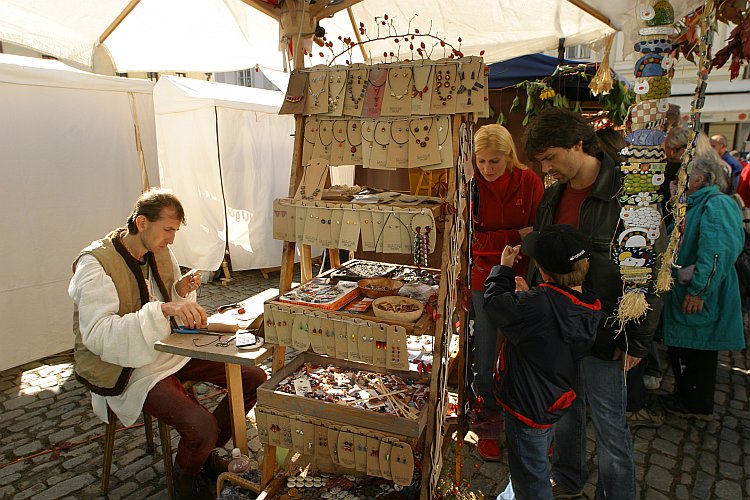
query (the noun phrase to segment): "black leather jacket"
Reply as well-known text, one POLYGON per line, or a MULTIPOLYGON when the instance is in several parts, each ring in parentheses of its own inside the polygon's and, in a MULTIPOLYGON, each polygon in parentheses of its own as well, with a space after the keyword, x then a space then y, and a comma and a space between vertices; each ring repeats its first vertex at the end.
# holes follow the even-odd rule
MULTIPOLYGON (((611 259, 611 244, 623 229, 620 219, 621 204, 618 199, 622 186, 622 176, 616 163, 608 155, 597 156, 601 163, 601 168, 590 194, 583 202, 580 213, 579 230, 590 238, 592 245, 592 254, 589 271, 583 286, 594 291, 602 302, 602 317, 591 353, 600 359, 613 360, 616 347, 632 356, 645 358, 653 335, 658 324, 662 306, 661 298, 651 288, 646 297, 651 309, 640 322, 628 322, 624 332, 618 335, 619 324, 616 317, 617 305, 623 291, 623 283, 620 276, 620 267, 611 259)), ((538 208, 534 226, 535 231, 554 223, 555 214, 566 185, 557 183, 546 190, 538 208)), ((659 256, 666 249, 666 234, 662 224, 660 237, 653 246, 659 256)), ((535 264, 532 260, 529 271, 529 284, 540 282, 535 264)), ((661 259, 658 259, 653 269, 654 280, 661 259)))

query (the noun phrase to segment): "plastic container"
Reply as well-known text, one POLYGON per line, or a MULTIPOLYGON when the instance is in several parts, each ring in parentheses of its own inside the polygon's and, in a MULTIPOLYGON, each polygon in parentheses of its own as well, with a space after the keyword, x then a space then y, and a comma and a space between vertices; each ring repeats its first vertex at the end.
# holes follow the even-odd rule
POLYGON ((239 448, 234 448, 231 453, 232 459, 227 466, 228 472, 233 473, 240 475, 246 472, 250 469, 250 459, 246 456, 242 454, 239 448))

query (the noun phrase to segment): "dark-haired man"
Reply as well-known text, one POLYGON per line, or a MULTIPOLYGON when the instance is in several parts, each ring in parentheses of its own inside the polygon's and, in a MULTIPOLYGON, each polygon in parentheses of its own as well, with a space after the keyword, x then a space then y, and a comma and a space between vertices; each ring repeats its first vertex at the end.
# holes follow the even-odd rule
MULTIPOLYGON (((196 290, 200 284, 200 273, 194 270, 182 277, 178 265, 169 248, 185 218, 183 207, 175 195, 165 190, 150 190, 140 196, 127 220, 127 227, 118 228, 85 248, 73 264, 74 275, 69 286, 69 295, 74 300, 75 375, 92 393, 92 403, 95 414, 106 423, 109 407, 125 425, 132 425, 143 410, 175 428, 181 436, 175 460, 175 484, 177 493, 185 499, 215 498, 215 489, 202 478, 200 471, 216 474, 222 466, 213 450, 226 444, 231 436, 229 404, 225 397, 211 413, 186 392, 182 383, 188 380, 209 382, 226 388, 225 368, 222 363, 196 360, 156 351, 153 344, 171 334, 170 317, 178 324, 194 328, 206 325, 206 312, 196 301, 196 290)), ((257 367, 242 367, 242 377, 246 412, 256 403, 256 388, 266 380, 265 372, 257 367)))
MULTIPOLYGON (((622 294, 622 283, 618 266, 611 259, 610 244, 621 228, 618 196, 622 186, 622 176, 614 160, 601 152, 593 129, 580 115, 566 110, 553 108, 537 116, 525 130, 524 141, 528 158, 539 162, 544 173, 558 181, 546 191, 538 208, 534 229, 539 230, 552 224, 570 224, 578 229, 591 240, 590 268, 584 285, 598 295, 602 304, 602 318, 592 350, 578 362, 578 380, 573 384, 577 394, 587 396, 575 398, 571 411, 556 424, 552 475, 554 483, 553 490, 556 498, 571 498, 578 495, 588 480, 588 470, 586 462, 586 421, 584 401, 588 400, 596 433, 599 473, 597 498, 616 499, 632 499, 636 496, 631 434, 626 419, 626 397, 625 372, 637 365, 646 355, 662 304, 653 293, 646 296, 652 310, 638 323, 627 324, 624 332, 618 335, 616 318, 618 302, 622 294)), ((532 267, 528 276, 533 280, 536 269, 532 267)), ((664 246, 662 236, 657 246, 664 246)))

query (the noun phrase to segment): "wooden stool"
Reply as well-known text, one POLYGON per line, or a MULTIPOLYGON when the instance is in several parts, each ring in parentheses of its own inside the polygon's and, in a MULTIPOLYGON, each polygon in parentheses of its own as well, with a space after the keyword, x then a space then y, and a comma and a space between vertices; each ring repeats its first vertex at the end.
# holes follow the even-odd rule
MULTIPOLYGON (((106 496, 109 488, 109 483, 114 446, 114 439, 117 427, 117 418, 114 412, 107 405, 107 413, 108 421, 106 428, 104 440, 104 461, 102 474, 101 495, 106 496)), ((160 434, 164 464, 164 471, 168 489, 168 494, 170 499, 175 499, 175 494, 173 480, 172 451, 171 449, 170 428, 165 422, 158 420, 159 434, 160 434)), ((150 414, 143 412, 144 427, 146 435, 146 451, 153 454, 154 448, 152 418, 150 414)))

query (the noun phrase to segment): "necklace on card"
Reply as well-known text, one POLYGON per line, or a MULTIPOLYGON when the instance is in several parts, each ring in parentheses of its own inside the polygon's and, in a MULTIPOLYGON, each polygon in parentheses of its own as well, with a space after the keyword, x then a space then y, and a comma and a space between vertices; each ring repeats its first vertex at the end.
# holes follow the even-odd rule
POLYGON ((410 68, 405 68, 401 69, 397 68, 391 68, 388 72, 387 78, 391 96, 398 100, 400 100, 410 92, 410 86, 413 78, 410 68))

